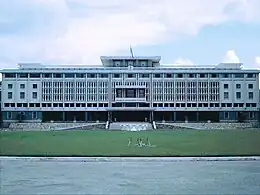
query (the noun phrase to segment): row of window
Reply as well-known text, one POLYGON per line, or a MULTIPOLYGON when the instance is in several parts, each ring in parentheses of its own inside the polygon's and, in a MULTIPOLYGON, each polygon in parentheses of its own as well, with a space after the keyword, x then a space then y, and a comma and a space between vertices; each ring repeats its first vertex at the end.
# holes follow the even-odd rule
MULTIPOLYGON (((12 112, 7 112, 7 119, 10 119, 8 120, 13 119, 12 112)), ((32 119, 37 119, 37 112, 32 112, 32 119)))
MULTIPOLYGON (((22 78, 108 78, 110 74, 104 73, 54 73, 5 73, 3 78, 17 78, 15 77, 22 78)), ((255 78, 257 74, 251 73, 246 74, 242 73, 209 73, 211 74, 205 73, 192 73, 188 74, 182 73, 177 74, 171 73, 159 73, 157 74, 153 74, 154 79, 155 78, 255 78)), ((125 78, 149 78, 151 74, 111 74, 113 78, 121 78, 125 75, 125 78)))
MULTIPOLYGON (((248 99, 253 99, 254 97, 253 92, 248 92, 248 99)), ((224 92, 224 99, 229 99, 229 92, 224 92)), ((236 99, 241 99, 241 92, 236 92, 236 99)))
MULTIPOLYGON (((203 87, 207 88, 208 87, 208 83, 206 82, 199 82, 199 87, 203 87)), ((185 82, 176 82, 176 87, 185 87, 185 82)), ((66 82, 65 85, 67 87, 74 87, 74 83, 72 82, 66 82)), ((188 82, 188 87, 196 87, 196 82, 188 82)), ((44 82, 43 85, 45 87, 51 87, 51 82, 44 82)), ((218 87, 218 83, 216 82, 210 82, 211 87, 218 87)), ((58 82, 54 82, 54 87, 62 87, 61 82, 57 83, 58 82), (58 85, 59 84, 61 85, 58 85)), ((77 87, 85 87, 85 83, 79 82, 81 83, 76 83, 78 84, 77 87)), ((95 87, 93 82, 89 83, 87 84, 89 84, 88 87, 95 87), (91 84, 93 85, 90 85, 91 84)), ((34 83, 32 86, 33 89, 37 89, 38 85, 34 83)), ((13 84, 8 84, 8 89, 13 89, 13 84)), ((20 84, 20 89, 25 89, 25 84, 20 84)), ((224 84, 224 89, 229 89, 229 84, 224 84)), ((236 84, 236 89, 241 89, 241 84, 236 84)), ((248 84, 248 89, 253 89, 253 84, 248 84)), ((155 82, 154 85, 156 87, 161 87, 158 82, 155 82)), ((108 83, 100 83, 103 84, 102 87, 107 87, 108 83)), ((162 82, 161 84, 163 84, 162 82)))
MULTIPOLYGON (((248 115, 248 119, 255 119, 255 113, 253 112, 249 112, 248 115)), ((13 119, 12 112, 7 112, 7 119, 9 120, 13 119)), ((224 112, 224 121, 225 119, 228 120, 229 118, 229 112, 224 112)), ((32 119, 36 119, 38 118, 37 116, 37 112, 32 112, 32 119)), ((145 105, 143 106, 141 107, 150 107, 145 105)), ((154 105, 154 107, 158 107, 160 106, 154 105)), ((168 106, 171 107, 171 105, 168 106)))
MULTIPOLYGON (((236 89, 241 89, 241 84, 236 84, 236 89)), ((248 89, 253 89, 253 84, 248 84, 248 89)), ((228 89, 229 88, 229 84, 224 84, 224 89, 228 89)))
MULTIPOLYGON (((244 106, 249 107, 257 107, 257 103, 153 103, 153 107, 191 107, 195 108, 197 107, 201 108, 204 107, 209 108, 207 107, 214 108, 218 108, 223 107, 221 108, 229 107, 233 107, 237 108, 238 107, 243 108, 244 106)), ((4 103, 4 107, 25 107, 23 108, 32 107, 44 107, 90 107, 88 108, 95 107, 108 107, 108 103, 28 103, 4 103)), ((118 105, 124 105, 121 103, 115 103, 118 105)), ((148 106, 149 108, 149 103, 148 106)), ((116 106, 119 107, 121 106, 116 106)))
MULTIPOLYGON (((254 97, 253 92, 248 92, 248 99, 253 99, 254 97)), ((25 92, 20 92, 20 99, 25 99, 25 92)), ((224 92, 224 99, 229 99, 229 92, 224 92)), ((236 92, 236 99, 241 99, 241 92, 236 92)), ((13 92, 8 92, 8 99, 12 99, 13 97, 13 92)), ((37 99, 37 92, 32 92, 32 97, 33 99, 37 99)), ((153 95, 156 95, 159 91, 155 90, 155 94, 153 95)), ((155 99, 159 99, 161 98, 157 98, 155 99)), ((162 94, 162 91, 160 91, 161 92, 162 94)))
MULTIPOLYGON (((20 92, 20 97, 19 95, 20 99, 25 99, 25 92, 20 92)), ((13 92, 8 92, 8 99, 12 99, 13 97, 13 92)), ((33 99, 37 99, 37 92, 32 92, 32 97, 33 99)))
MULTIPOLYGON (((38 85, 36 84, 32 84, 32 88, 35 89, 39 88, 38 87, 38 85)), ((13 89, 13 84, 8 84, 8 89, 13 89)), ((25 89, 25 84, 20 84, 20 89, 25 89)))

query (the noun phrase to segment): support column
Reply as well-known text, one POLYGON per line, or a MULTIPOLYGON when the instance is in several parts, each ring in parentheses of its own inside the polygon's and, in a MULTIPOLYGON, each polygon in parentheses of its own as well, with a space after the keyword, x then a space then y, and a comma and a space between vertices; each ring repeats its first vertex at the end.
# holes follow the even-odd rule
POLYGON ((107 115, 108 113, 108 121, 111 122, 112 122, 112 112, 110 111, 108 111, 107 115))
POLYGON ((196 121, 199 122, 199 112, 197 110, 196 115, 196 121))
POLYGON ((65 111, 62 111, 62 121, 65 121, 65 111))
POLYGON ((151 121, 154 121, 154 111, 151 111, 151 121))
POLYGON ((88 114, 86 110, 85 112, 85 120, 87 123, 88 119, 88 114))
POLYGON ((176 122, 176 111, 174 111, 173 114, 173 121, 176 122))

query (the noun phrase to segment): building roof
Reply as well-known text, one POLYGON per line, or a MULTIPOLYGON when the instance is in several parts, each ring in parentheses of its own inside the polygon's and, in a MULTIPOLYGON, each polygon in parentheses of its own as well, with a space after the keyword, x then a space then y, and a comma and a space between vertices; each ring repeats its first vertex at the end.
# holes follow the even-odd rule
POLYGON ((159 63, 161 59, 161 56, 133 56, 135 57, 129 56, 101 56, 100 58, 103 65, 106 66, 113 60, 151 60, 152 62, 159 63))

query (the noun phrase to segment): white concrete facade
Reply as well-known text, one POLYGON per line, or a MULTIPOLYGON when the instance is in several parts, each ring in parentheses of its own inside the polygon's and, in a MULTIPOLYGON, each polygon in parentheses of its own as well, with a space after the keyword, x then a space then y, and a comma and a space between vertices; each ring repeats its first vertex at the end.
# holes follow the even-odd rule
POLYGON ((106 57, 102 56, 101 59, 103 65, 99 66, 47 66, 40 64, 19 64, 19 67, 15 69, 2 69, 2 100, 1 104, 2 110, 5 113, 4 120, 14 120, 10 113, 15 112, 35 112, 30 119, 41 120, 41 117, 36 117, 37 113, 47 111, 112 111, 127 110, 172 111, 181 111, 185 112, 192 111, 197 112, 202 111, 233 112, 252 112, 249 118, 253 119, 259 110, 260 106, 259 99, 259 74, 260 70, 254 69, 243 69, 241 64, 232 63, 213 66, 194 66, 186 67, 166 66, 160 65, 160 57, 156 56, 152 57, 106 57))

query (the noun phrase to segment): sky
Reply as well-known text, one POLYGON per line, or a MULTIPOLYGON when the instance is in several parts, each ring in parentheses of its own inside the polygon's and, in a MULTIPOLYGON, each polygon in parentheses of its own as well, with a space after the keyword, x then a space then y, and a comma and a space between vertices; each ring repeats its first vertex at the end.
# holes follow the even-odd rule
POLYGON ((162 57, 161 64, 168 64, 191 65, 196 64, 209 65, 224 62, 239 62, 244 63, 244 67, 251 68, 260 68, 260 0, 108 0, 0 0, 0 68, 16 67, 17 63, 36 62, 47 64, 73 64, 96 65, 101 64, 100 56, 125 55, 130 55, 129 48, 131 44, 135 56, 145 56, 158 55, 162 57))

